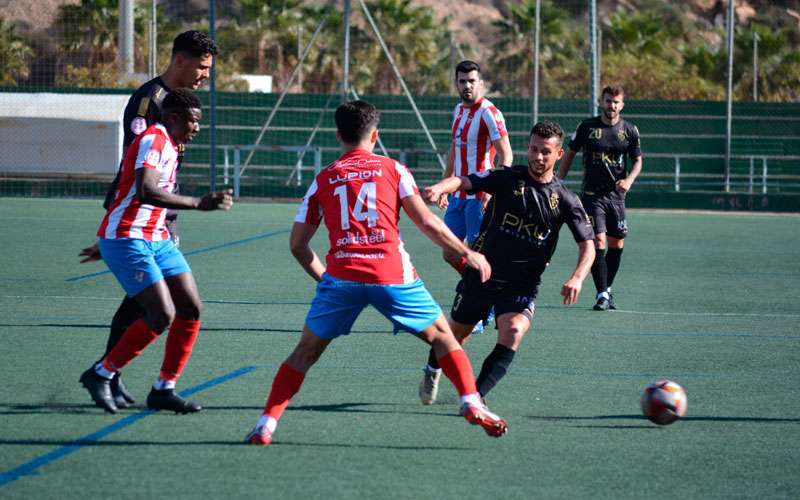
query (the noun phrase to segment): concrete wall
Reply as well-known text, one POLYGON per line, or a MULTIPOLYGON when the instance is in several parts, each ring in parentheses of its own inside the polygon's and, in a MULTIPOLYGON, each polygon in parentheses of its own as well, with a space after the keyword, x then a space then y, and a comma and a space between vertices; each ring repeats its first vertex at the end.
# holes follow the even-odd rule
POLYGON ((126 95, 67 94, 44 93, 0 93, 0 172, 53 173, 112 173, 117 170, 120 159, 123 139, 122 124, 123 111, 128 99, 126 95))

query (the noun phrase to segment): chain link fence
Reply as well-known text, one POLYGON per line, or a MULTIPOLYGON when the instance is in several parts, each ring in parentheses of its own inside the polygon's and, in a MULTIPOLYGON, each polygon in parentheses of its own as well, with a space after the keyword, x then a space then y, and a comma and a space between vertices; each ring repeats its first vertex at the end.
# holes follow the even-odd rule
MULTIPOLYGON (((181 176, 186 192, 202 192, 212 185, 234 185, 241 196, 300 197, 317 169, 338 157, 332 113, 343 98, 358 95, 376 104, 382 112, 382 148, 408 165, 422 185, 441 177, 441 156, 448 147, 452 110, 457 101, 452 68, 463 58, 480 63, 490 97, 506 116, 516 163, 524 162, 528 133, 534 119, 555 119, 569 135, 581 120, 593 114, 597 88, 612 83, 626 87, 625 118, 639 126, 646 163, 636 189, 657 192, 693 192, 800 193, 800 107, 796 82, 800 80, 800 32, 791 2, 753 2, 736 7, 730 177, 726 187, 725 4, 628 1, 526 0, 505 3, 383 0, 315 1, 291 0, 238 0, 229 2, 146 0, 44 0, 30 4, 0 0, 0 195, 100 196, 118 167, 121 116, 127 97, 137 86, 167 68, 174 35, 191 28, 213 33, 221 49, 215 65, 214 88, 200 91, 205 107, 201 135, 189 146, 181 176), (596 51, 592 52, 591 19, 596 19, 596 51), (593 87, 592 62, 598 69, 593 87)), ((568 181, 576 189, 582 172, 577 162, 568 181)))

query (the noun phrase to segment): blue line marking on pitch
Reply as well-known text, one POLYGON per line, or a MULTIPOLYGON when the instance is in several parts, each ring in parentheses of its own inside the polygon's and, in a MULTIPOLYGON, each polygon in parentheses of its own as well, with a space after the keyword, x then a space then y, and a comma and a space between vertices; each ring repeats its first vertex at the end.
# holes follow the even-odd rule
MULTIPOLYGON (((289 232, 291 229, 283 229, 281 230, 273 231, 234 241, 217 245, 197 249, 184 253, 184 256, 188 256, 231 247, 240 245, 254 241, 289 232)), ((70 282, 74 282, 99 276, 109 274, 109 270, 97 272, 65 278, 65 281, 70 282)))
MULTIPOLYGON (((73 442, 34 459, 9 471, 0 473, 0 488, 24 476, 37 474, 37 469, 67 456, 87 445, 91 445, 105 437, 133 424, 142 419, 155 413, 150 410, 144 410, 128 416, 95 432, 79 438, 73 442)), ((178 394, 185 397, 226 382, 254 371, 257 366, 246 366, 233 371, 227 374, 213 379, 182 391, 178 394)))

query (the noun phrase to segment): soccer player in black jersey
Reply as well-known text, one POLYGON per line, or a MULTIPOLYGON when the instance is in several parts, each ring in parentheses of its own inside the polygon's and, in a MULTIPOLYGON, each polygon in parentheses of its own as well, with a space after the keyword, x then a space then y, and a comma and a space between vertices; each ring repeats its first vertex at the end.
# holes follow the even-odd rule
POLYGON ((565 179, 576 153, 582 149, 584 170, 582 201, 594 227, 596 253, 591 272, 597 292, 594 310, 603 311, 616 308, 611 288, 619 268, 628 227, 625 214, 625 197, 642 169, 642 157, 639 132, 636 126, 621 118, 620 114, 624 106, 624 89, 618 86, 608 86, 603 89, 600 100, 601 115, 582 121, 573 135, 560 165, 559 178, 565 179), (626 169, 628 158, 632 163, 630 170, 626 169))
MULTIPOLYGON (((492 267, 491 278, 483 284, 473 269, 467 268, 457 286, 450 323, 456 338, 463 342, 470 334, 475 324, 486 316, 490 308, 494 307, 498 330, 497 345, 484 361, 476 382, 479 393, 484 397, 506 373, 532 321, 540 279, 555 250, 561 226, 566 223, 578 245, 579 255, 575 270, 562 286, 563 304, 575 304, 594 258, 593 230, 580 201, 554 174, 554 165, 563 154, 562 143, 563 131, 557 123, 545 121, 536 124, 531 131, 527 153, 528 164, 492 170, 460 177, 450 177, 424 190, 424 198, 431 203, 437 203, 441 197, 458 190, 473 192, 482 191, 493 195, 473 249, 485 255, 492 267)), ((428 361, 429 369, 437 369, 435 355, 431 354, 428 361)))
MULTIPOLYGON (((214 56, 219 52, 215 42, 206 34, 194 29, 180 34, 174 39, 170 63, 164 73, 145 83, 132 94, 124 110, 123 122, 124 136, 122 154, 123 159, 128 147, 142 131, 161 120, 161 106, 165 97, 172 89, 183 88, 197 89, 208 79, 214 56)), ((132 298, 125 296, 113 317, 104 357, 108 354, 128 327, 136 320, 144 315, 144 309, 132 298)), ((118 408, 126 408, 135 401, 122 381, 118 373, 111 382, 112 395, 118 408)), ((173 242, 178 246, 179 240, 176 220, 178 212, 169 210, 166 224, 173 242)), ((101 259, 97 243, 81 250, 82 263, 101 259)), ((103 207, 107 209, 116 192, 122 164, 107 193, 103 207)), ((184 146, 179 145, 178 169, 182 160, 184 146)), ((176 185, 175 193, 179 192, 176 185)))

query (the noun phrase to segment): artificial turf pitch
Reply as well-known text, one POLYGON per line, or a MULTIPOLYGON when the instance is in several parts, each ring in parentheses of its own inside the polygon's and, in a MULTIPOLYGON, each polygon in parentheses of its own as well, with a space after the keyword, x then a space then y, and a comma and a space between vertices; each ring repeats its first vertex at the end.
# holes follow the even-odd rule
MULTIPOLYGON (((455 392, 445 381, 438 405, 420 406, 416 393, 428 347, 408 334, 392 335, 389 323, 372 310, 362 315, 350 336, 335 341, 311 372, 283 418, 270 447, 243 446, 242 440, 259 416, 274 373, 295 343, 315 285, 292 259, 287 242, 295 205, 240 203, 229 213, 183 213, 180 218, 182 241, 205 302, 202 333, 179 386, 205 407, 201 413, 187 416, 146 412, 142 404, 160 364, 164 340, 159 340, 123 371, 126 382, 139 401, 135 408, 110 416, 95 408, 78 382, 79 374, 102 353, 111 317, 123 295, 103 264, 78 264, 78 249, 91 243, 102 213, 97 200, 0 198, 0 227, 4 242, 0 265, 0 498, 193 498, 250 497, 275 498, 643 498, 657 496, 692 498, 797 498, 800 494, 800 327, 800 216, 635 212, 628 217, 631 231, 615 288, 618 312, 592 312, 593 287, 589 278, 577 306, 560 306, 558 289, 573 268, 577 253, 567 228, 540 291, 535 322, 507 376, 488 397, 490 406, 509 421, 509 435, 494 440, 458 417, 455 392), (674 380, 688 389, 688 417, 668 427, 658 427, 639 416, 639 393, 647 383, 663 376, 674 380)), ((403 218, 403 237, 421 276, 447 313, 457 278, 434 247, 403 218)), ((466 348, 476 370, 496 342, 494 329, 472 339, 466 348)), ((319 253, 328 246, 324 228, 313 241, 319 253)))

